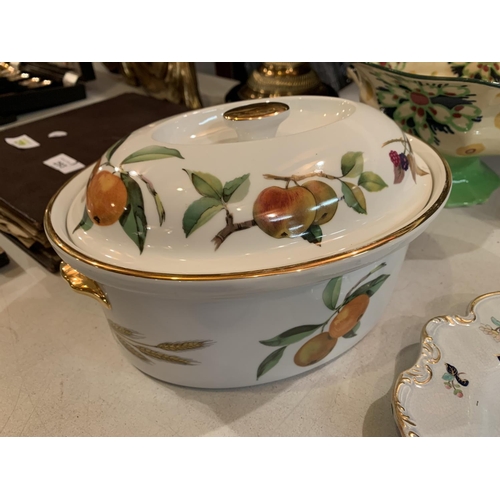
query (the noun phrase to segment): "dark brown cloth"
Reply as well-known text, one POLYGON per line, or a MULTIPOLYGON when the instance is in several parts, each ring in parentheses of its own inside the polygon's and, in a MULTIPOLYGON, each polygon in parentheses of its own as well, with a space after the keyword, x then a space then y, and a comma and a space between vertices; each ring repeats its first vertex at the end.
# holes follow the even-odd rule
MULTIPOLYGON (((152 122, 187 111, 185 107, 133 93, 126 93, 116 97, 34 122, 0 131, 0 204, 3 209, 20 218, 40 233, 43 233, 43 218, 45 209, 52 196, 66 181, 80 172, 66 175, 43 164, 45 160, 57 155, 63 153, 86 165, 91 164, 119 139, 137 129, 152 122), (4 138, 20 136, 25 134, 39 143, 40 147, 24 150, 15 148, 5 142, 4 138), (48 138, 48 133, 59 130, 67 132, 67 137, 48 138)), ((54 272, 54 265, 44 265, 54 272)), ((26 249, 35 257, 32 250, 26 249)))

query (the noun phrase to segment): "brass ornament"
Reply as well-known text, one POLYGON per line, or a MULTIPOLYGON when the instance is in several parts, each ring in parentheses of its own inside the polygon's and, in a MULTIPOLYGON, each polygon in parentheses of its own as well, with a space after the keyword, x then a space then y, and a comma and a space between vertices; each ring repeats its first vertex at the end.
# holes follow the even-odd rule
POLYGON ((289 96, 296 95, 330 95, 328 89, 308 63, 302 62, 264 62, 259 68, 253 71, 245 85, 237 91, 239 98, 243 100, 248 99, 255 99, 269 97, 289 96))
POLYGON ((124 77, 127 83, 131 85, 143 87, 150 96, 176 104, 184 105, 191 109, 198 109, 202 107, 197 81, 195 65, 191 62, 122 62, 120 63, 104 63, 110 69, 117 69, 124 77))

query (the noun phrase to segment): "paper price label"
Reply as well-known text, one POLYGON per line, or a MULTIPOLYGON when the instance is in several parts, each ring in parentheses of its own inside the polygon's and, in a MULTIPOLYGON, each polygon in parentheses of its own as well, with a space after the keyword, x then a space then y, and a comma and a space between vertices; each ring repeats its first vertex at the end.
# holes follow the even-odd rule
POLYGON ((5 141, 10 145, 15 147, 19 149, 29 149, 41 146, 40 144, 27 135, 25 134, 20 136, 11 138, 5 138, 5 141))
POLYGON ((44 164, 61 172, 67 174, 83 168, 86 166, 73 158, 65 154, 59 154, 43 162, 44 164))

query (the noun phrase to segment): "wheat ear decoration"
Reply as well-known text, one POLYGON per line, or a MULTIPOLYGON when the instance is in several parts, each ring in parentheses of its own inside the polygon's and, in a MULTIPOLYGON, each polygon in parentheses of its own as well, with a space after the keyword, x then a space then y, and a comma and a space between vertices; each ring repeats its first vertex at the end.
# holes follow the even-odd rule
POLYGON ((151 361, 147 359, 144 355, 139 352, 131 345, 123 339, 118 335, 115 335, 115 337, 118 341, 125 349, 138 358, 150 364, 151 364, 151 361))
POLYGON ((155 347, 159 349, 170 351, 180 351, 196 349, 207 347, 214 343, 211 341, 186 341, 184 342, 167 342, 159 344, 155 347))
POLYGON ((194 365, 198 363, 193 360, 165 354, 164 353, 160 353, 151 349, 138 345, 134 347, 145 355, 154 358, 168 362, 185 365, 194 365))

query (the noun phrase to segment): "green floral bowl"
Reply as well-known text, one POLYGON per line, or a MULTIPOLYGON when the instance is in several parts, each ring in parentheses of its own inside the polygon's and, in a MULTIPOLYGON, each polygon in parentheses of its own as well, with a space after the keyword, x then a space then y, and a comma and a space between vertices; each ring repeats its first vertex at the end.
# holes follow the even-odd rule
POLYGON ((494 190, 500 186, 500 178, 478 157, 500 155, 500 63, 353 63, 348 74, 359 87, 361 101, 382 111, 396 122, 405 132, 420 138, 440 152, 450 164, 453 176, 453 187, 447 206, 473 205, 485 202, 494 190))

